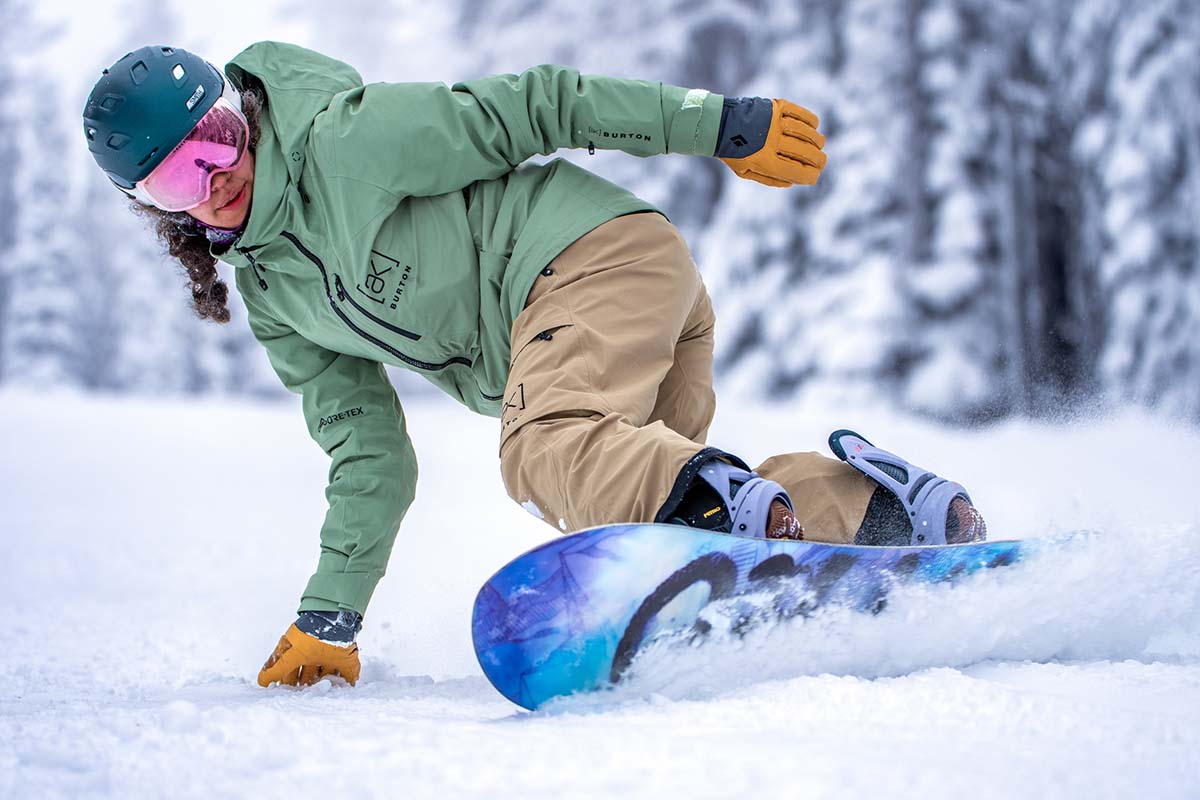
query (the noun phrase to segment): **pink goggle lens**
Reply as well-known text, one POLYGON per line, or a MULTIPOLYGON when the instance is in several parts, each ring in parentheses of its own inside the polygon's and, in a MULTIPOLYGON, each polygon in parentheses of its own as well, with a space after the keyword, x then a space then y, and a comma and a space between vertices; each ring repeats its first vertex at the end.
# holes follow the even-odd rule
POLYGON ((244 155, 249 134, 247 123, 243 115, 224 98, 220 98, 178 146, 143 180, 136 184, 155 205, 167 211, 181 211, 193 208, 207 201, 211 194, 211 178, 218 172, 236 169, 244 155))

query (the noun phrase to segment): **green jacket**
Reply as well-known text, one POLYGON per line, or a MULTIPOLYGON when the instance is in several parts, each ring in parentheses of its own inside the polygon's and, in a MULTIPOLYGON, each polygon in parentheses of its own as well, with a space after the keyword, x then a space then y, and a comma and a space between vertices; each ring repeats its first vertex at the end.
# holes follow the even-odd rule
POLYGON ((286 388, 299 393, 310 434, 332 459, 318 566, 303 595, 300 610, 365 609, 388 560, 399 525, 414 496, 417 469, 402 410, 381 364, 412 368, 474 411, 498 417, 509 365, 511 328, 539 271, 574 240, 613 217, 654 207, 568 161, 520 166, 527 158, 566 147, 616 148, 642 157, 666 152, 711 155, 716 146, 723 97, 655 83, 583 76, 573 69, 549 66, 447 86, 435 83, 363 83, 353 67, 306 49, 272 41, 251 45, 226 66, 226 75, 241 89, 257 80, 266 93, 251 209, 245 232, 232 250, 218 256, 233 265, 252 329, 286 388))

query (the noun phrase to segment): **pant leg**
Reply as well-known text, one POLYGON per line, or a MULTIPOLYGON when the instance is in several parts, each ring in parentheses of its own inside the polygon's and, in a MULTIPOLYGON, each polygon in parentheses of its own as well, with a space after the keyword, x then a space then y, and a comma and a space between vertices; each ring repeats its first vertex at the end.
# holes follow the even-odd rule
POLYGON ((649 418, 651 422, 660 420, 669 427, 701 445, 705 444, 708 430, 715 412, 716 399, 713 387, 713 355, 715 316, 707 291, 701 282, 698 297, 685 325, 685 329, 675 349, 674 362, 660 386, 654 407, 649 418))
POLYGON ((805 530, 805 538, 813 541, 852 544, 865 515, 868 504, 877 484, 869 478, 844 462, 815 452, 803 452, 772 456, 755 469, 758 474, 780 484, 788 493, 793 503, 796 516, 805 530))
MULTIPOLYGON (((680 233, 660 214, 646 213, 615 218, 576 241, 549 264, 549 274, 539 278, 513 328, 513 357, 505 394, 500 452, 502 477, 512 498, 562 531, 621 521, 650 521, 660 509, 684 463, 703 448, 689 436, 672 429, 656 412, 660 389, 669 374, 681 375, 674 356, 700 298, 701 280, 680 233)), ((701 436, 712 411, 699 411, 692 432, 701 436)))

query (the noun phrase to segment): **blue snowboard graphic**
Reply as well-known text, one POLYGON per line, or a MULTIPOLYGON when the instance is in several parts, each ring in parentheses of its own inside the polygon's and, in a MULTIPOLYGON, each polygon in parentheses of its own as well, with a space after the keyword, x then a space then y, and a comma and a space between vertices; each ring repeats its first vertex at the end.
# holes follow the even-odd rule
POLYGON ((779 616, 806 614, 819 607, 834 605, 872 613, 883 609, 889 589, 898 583, 947 581, 979 570, 1011 564, 1043 544, 1036 541, 1003 541, 936 547, 867 547, 753 538, 714 533, 674 525, 624 524, 590 529, 550 541, 511 561, 486 582, 475 599, 472 640, 485 675, 507 699, 532 710, 557 697, 606 688, 617 683, 648 639, 667 631, 692 629, 702 608, 710 602, 764 591, 789 600, 779 616))

